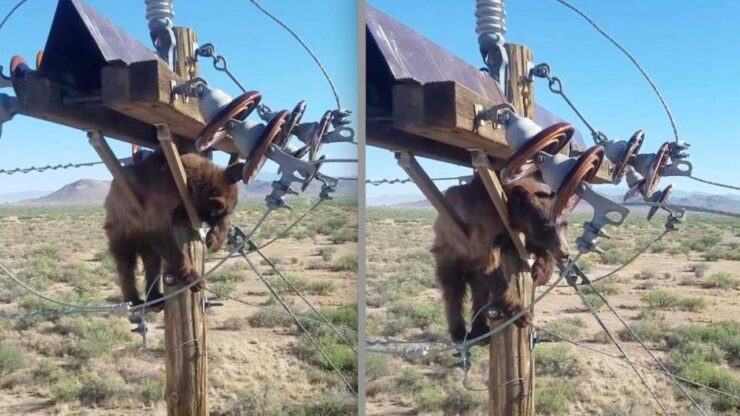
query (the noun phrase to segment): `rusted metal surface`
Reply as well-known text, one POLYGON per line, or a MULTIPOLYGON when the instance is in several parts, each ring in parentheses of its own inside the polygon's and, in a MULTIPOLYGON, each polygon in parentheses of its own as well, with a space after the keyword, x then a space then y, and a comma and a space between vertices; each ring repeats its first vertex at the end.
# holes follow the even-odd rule
MULTIPOLYGON (((378 61, 373 54, 369 54, 368 63, 368 73, 374 72, 371 66, 384 65, 396 83, 413 82, 422 84, 444 81, 455 81, 478 94, 497 103, 506 102, 495 80, 477 68, 399 22, 371 6, 367 6, 367 24, 369 49, 380 52, 379 57, 382 61, 378 61)), ((542 106, 536 105, 535 122, 544 127, 563 121, 542 106)), ((572 142, 574 150, 584 150, 585 146, 580 133, 576 131, 572 142)), ((387 86, 378 86, 384 90, 387 86)), ((370 83, 374 78, 369 76, 370 83)))
POLYGON ((156 55, 147 47, 81 0, 59 0, 43 54, 43 58, 38 69, 43 75, 74 86, 82 90, 93 90, 100 87, 100 70, 105 64, 115 61, 120 61, 127 64, 158 59, 156 55))

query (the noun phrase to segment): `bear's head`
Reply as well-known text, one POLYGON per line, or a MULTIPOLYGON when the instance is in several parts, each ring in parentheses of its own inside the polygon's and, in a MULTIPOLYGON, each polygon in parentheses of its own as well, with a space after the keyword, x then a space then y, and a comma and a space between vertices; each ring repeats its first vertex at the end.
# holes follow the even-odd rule
POLYGON ((536 254, 548 254, 557 260, 567 257, 569 250, 566 234, 567 230, 567 221, 563 219, 553 219, 550 213, 553 200, 555 195, 547 186, 533 180, 527 179, 517 183, 508 191, 508 206, 511 224, 514 229, 525 234, 527 249, 536 254))

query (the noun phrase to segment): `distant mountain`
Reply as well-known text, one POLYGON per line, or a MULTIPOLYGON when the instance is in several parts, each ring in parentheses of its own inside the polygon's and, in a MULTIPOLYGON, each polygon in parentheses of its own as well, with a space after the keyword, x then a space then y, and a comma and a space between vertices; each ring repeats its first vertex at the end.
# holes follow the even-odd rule
POLYGON ((37 198, 46 195, 50 193, 50 191, 25 191, 0 194, 0 204, 4 204, 13 203, 24 200, 29 199, 37 198))
POLYGON ((69 184, 50 194, 36 198, 19 201, 18 204, 39 205, 59 205, 82 204, 102 204, 108 192, 110 185, 110 181, 95 180, 89 179, 82 179, 69 184))
MULTIPOLYGON (((713 209, 723 211, 731 212, 740 214, 740 200, 733 195, 714 195, 703 193, 684 193, 685 196, 681 197, 674 196, 669 202, 673 204, 713 209)), ((405 201, 391 205, 395 208, 433 208, 427 199, 421 199, 417 199, 413 201, 405 201)), ((575 212, 590 212, 592 208, 582 201, 576 208, 575 212)), ((611 199, 617 202, 622 202, 622 195, 606 195, 611 199)), ((629 207, 633 211, 640 207, 629 207)))
MULTIPOLYGON (((110 181, 82 179, 66 185, 56 191, 45 195, 37 193, 14 199, 12 202, 23 205, 63 205, 86 204, 103 204, 110 187, 110 181)), ((239 184, 240 200, 261 200, 272 191, 272 181, 265 181, 258 179, 249 185, 239 184)), ((357 192, 357 181, 340 181, 333 196, 342 197, 356 196, 357 192)), ((296 196, 287 196, 291 198, 314 197, 319 194, 321 187, 321 182, 313 181, 305 191, 296 196)), ((294 189, 300 192, 300 188, 294 184, 294 189)))

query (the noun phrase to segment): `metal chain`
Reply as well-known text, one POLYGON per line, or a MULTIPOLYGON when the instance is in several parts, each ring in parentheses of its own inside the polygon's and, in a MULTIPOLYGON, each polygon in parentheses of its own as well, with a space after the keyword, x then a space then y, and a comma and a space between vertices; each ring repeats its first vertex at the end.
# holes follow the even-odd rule
POLYGON ((590 131, 595 144, 600 144, 608 141, 608 137, 602 132, 595 129, 565 93, 562 81, 558 77, 550 75, 550 66, 546 63, 542 63, 535 66, 530 72, 530 76, 547 79, 549 83, 549 88, 551 92, 562 97, 566 103, 575 113, 579 118, 587 127, 590 131))
POLYGON ((679 138, 678 127, 671 111, 666 101, 655 83, 635 57, 631 54, 619 43, 602 28, 591 18, 575 6, 564 0, 554 0, 557 2, 568 8, 578 14, 592 25, 594 29, 607 39, 625 55, 639 71, 648 83, 660 101, 670 121, 676 142, 679 142, 679 138))
MULTIPOLYGON (((364 182, 373 186, 380 186, 386 184, 402 184, 412 182, 412 179, 408 178, 403 179, 399 178, 393 179, 367 180, 364 182)), ((432 181, 451 181, 455 180, 460 181, 471 176, 469 175, 465 176, 453 177, 445 177, 431 178, 432 181)), ((357 178, 339 178, 345 180, 357 180, 357 178)))
MULTIPOLYGON (((222 55, 216 54, 215 47, 212 43, 206 43, 196 49, 194 53, 195 59, 200 56, 213 59, 213 67, 218 71, 225 73, 244 94, 248 91, 244 86, 228 68, 228 63, 226 58, 222 55)), ((269 106, 260 102, 257 106, 257 112, 260 118, 264 121, 269 121, 270 116, 273 112, 269 106)))
POLYGON ((53 165, 39 166, 33 166, 25 168, 4 169, 0 169, 0 174, 11 175, 18 173, 26 174, 32 172, 43 172, 49 170, 62 170, 94 166, 105 163, 101 161, 96 162, 73 163, 53 165))

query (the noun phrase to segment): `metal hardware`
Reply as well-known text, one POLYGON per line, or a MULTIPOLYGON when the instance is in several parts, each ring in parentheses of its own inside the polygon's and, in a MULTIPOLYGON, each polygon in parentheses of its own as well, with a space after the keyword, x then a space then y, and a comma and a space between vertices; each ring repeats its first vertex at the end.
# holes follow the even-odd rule
POLYGON ((174 53, 176 42, 173 30, 173 20, 174 16, 173 5, 173 0, 145 0, 146 8, 146 18, 149 22, 148 24, 151 39, 159 57, 166 61, 171 69, 174 62, 174 53))
POLYGON ((580 198, 589 203, 593 208, 594 213, 592 219, 584 224, 584 232, 576 241, 579 253, 584 254, 593 251, 600 253, 604 251, 597 246, 597 240, 599 237, 610 238, 603 229, 607 225, 620 226, 626 219, 630 212, 628 208, 621 205, 594 191, 590 184, 581 181, 576 192, 580 198))

